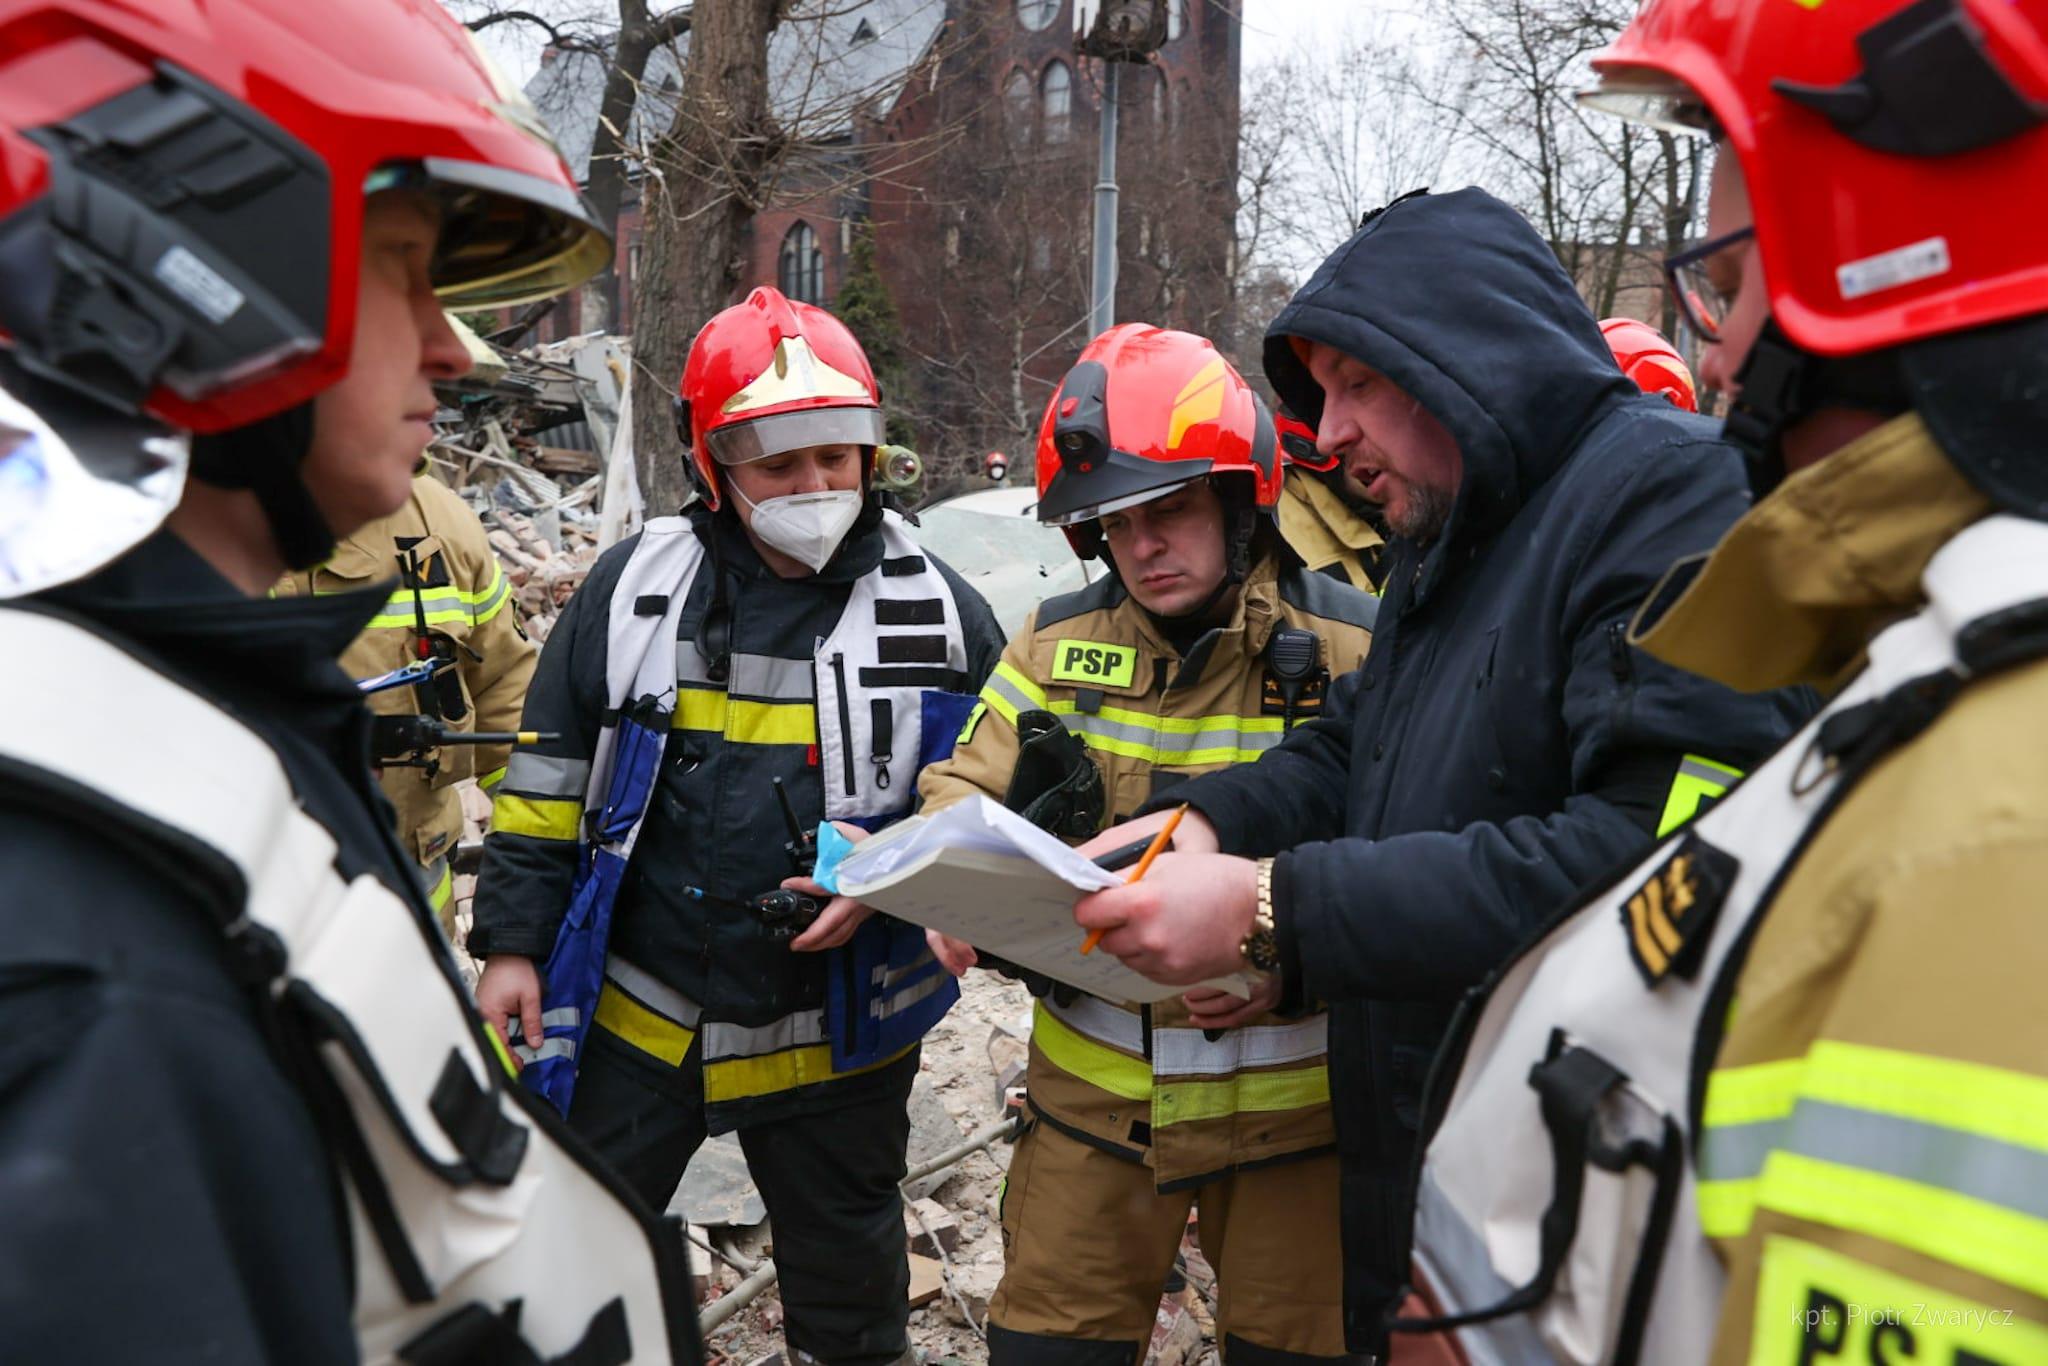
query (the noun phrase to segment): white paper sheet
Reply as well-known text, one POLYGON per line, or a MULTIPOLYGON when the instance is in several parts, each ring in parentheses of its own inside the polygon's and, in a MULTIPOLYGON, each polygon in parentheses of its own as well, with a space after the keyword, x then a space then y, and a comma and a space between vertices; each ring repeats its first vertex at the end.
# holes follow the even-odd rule
MULTIPOLYGON (((969 942, 978 948, 1108 1000, 1141 1004, 1170 998, 1187 989, 1153 983, 1102 951, 1084 956, 1079 951, 1085 935, 1072 921, 1072 905, 1079 894, 1121 884, 1128 874, 1103 870, 1068 846, 983 795, 933 813, 904 821, 857 845, 845 858, 836 877, 841 890, 899 918, 969 942)), ((1242 973, 1207 983, 1242 996, 1249 993, 1249 980, 1242 973)))

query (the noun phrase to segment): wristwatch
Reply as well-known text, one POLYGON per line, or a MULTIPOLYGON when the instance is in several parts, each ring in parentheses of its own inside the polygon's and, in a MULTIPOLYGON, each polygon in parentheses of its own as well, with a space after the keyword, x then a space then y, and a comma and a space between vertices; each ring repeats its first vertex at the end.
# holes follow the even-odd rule
POLYGON ((1266 973, 1278 971, 1281 962, 1276 930, 1272 896, 1273 858, 1264 858, 1257 861, 1257 903, 1252 927, 1239 943, 1240 954, 1253 969, 1266 973))

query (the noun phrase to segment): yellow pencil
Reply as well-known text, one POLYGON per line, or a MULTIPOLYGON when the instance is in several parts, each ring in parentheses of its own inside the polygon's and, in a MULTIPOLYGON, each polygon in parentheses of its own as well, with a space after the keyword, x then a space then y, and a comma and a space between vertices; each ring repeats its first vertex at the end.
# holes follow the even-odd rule
MULTIPOLYGON (((1134 883, 1141 879, 1155 858, 1168 844, 1177 825, 1190 807, 1186 802, 1174 810, 1148 846, 1126 881, 1127 885, 1134 883)), ((1089 931, 1079 952, 1085 956, 1096 948, 1106 931, 1102 928, 1089 931)))

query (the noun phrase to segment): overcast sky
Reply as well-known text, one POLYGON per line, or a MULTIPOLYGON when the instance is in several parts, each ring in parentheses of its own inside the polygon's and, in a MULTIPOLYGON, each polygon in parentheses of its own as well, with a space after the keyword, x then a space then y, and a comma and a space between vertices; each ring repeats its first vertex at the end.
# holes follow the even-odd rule
MULTIPOLYGON (((1249 70, 1297 45, 1313 51, 1317 36, 1328 37, 1340 31, 1350 17, 1377 7, 1386 8, 1385 0, 1242 0, 1244 31, 1244 67, 1249 70)), ((523 85, 537 67, 542 36, 532 25, 511 23, 494 26, 481 35, 486 46, 516 84, 523 85)), ((587 0, 541 0, 526 7, 551 15, 579 12, 587 8, 587 0)), ((1195 4, 1216 4, 1218 0, 1190 0, 1195 4)))

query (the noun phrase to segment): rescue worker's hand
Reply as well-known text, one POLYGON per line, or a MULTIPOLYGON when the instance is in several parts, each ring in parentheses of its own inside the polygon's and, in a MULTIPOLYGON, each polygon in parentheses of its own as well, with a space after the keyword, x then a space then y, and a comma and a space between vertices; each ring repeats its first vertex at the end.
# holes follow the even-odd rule
POLYGON ((818 951, 841 946, 850 939, 862 923, 875 913, 875 908, 846 896, 835 896, 820 884, 808 878, 792 877, 780 884, 785 889, 800 892, 826 901, 816 920, 789 944, 794 951, 818 951))
MULTIPOLYGON (((834 895, 831 891, 810 878, 792 876, 780 884, 785 889, 826 900, 816 920, 789 944, 794 951, 818 951, 838 947, 848 941, 863 922, 875 913, 874 908, 848 897, 834 895)), ((834 821, 834 826, 849 842, 857 843, 868 838, 870 832, 848 822, 834 821)))
POLYGON ((978 962, 978 956, 974 948, 965 941, 928 929, 926 933, 927 944, 934 957, 947 972, 956 977, 961 976, 978 962))
POLYGON ((1189 1011, 1194 1026, 1206 1029, 1226 1029, 1245 1024, 1276 1007, 1281 997, 1282 983, 1278 973, 1264 974, 1256 980, 1249 1000, 1215 988, 1198 987, 1184 994, 1182 999, 1189 1011))
MULTIPOLYGON (((475 989, 475 998, 479 1011, 509 1049, 513 1042, 508 1033, 508 1018, 518 1018, 526 1046, 538 1049, 543 1039, 540 977, 533 959, 517 954, 498 954, 489 957, 475 989)), ((513 1057, 515 1065, 521 1065, 516 1053, 513 1057)))
MULTIPOLYGON (((1150 839, 1172 816, 1171 810, 1154 813, 1115 825, 1078 847, 1078 852, 1091 859, 1142 839, 1150 839)), ((1195 854, 1214 853, 1220 851, 1220 840, 1214 828, 1202 813, 1190 808, 1173 833, 1169 847, 1173 852, 1195 854)))
POLYGON ((1141 881, 1086 895, 1075 903, 1075 922, 1084 930, 1105 930, 1099 946, 1142 975, 1168 985, 1190 985, 1245 969, 1239 946, 1255 920, 1257 896, 1256 864, 1253 860, 1219 854, 1179 852, 1159 855, 1141 881))

